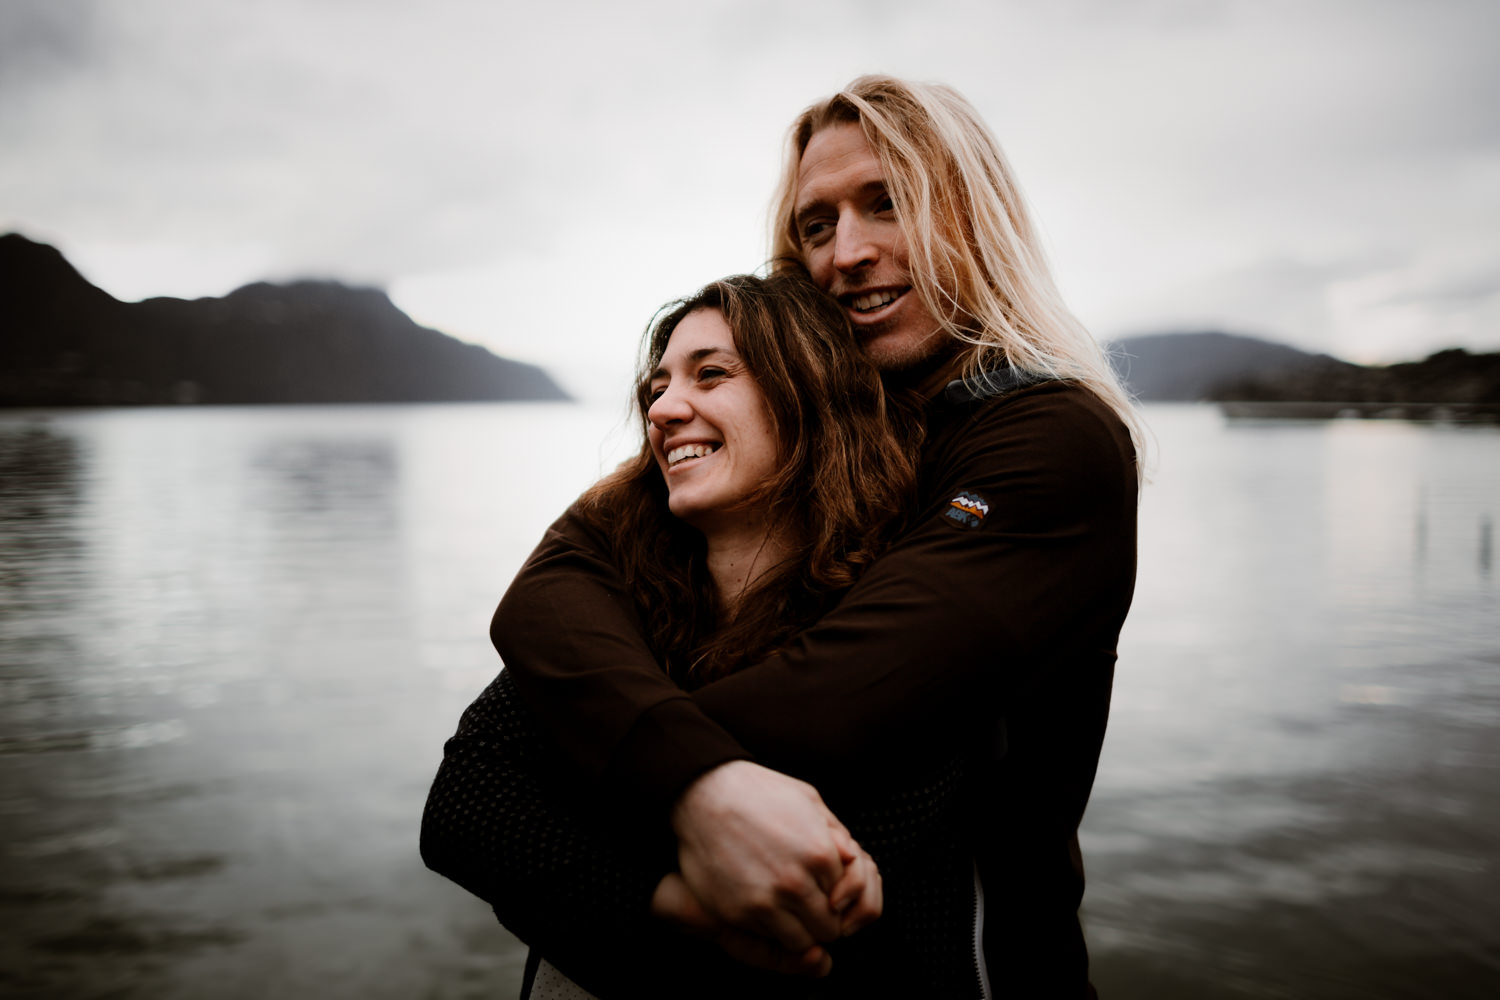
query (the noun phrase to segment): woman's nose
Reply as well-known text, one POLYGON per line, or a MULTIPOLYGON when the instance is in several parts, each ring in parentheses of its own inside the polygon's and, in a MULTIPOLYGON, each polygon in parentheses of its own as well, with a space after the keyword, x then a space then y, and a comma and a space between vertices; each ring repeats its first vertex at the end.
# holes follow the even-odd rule
POLYGON ((683 393, 673 391, 670 387, 661 393, 649 406, 647 416, 651 423, 659 428, 663 428, 670 424, 691 419, 692 411, 683 393))

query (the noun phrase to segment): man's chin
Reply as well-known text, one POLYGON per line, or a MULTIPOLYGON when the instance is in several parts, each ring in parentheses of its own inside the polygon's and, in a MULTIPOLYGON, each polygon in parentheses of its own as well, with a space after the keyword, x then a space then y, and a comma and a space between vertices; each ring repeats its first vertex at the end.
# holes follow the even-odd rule
POLYGON ((894 375, 904 379, 911 374, 919 376, 939 366, 953 354, 953 344, 940 328, 924 334, 918 334, 898 328, 866 338, 861 345, 866 356, 883 375, 894 375))

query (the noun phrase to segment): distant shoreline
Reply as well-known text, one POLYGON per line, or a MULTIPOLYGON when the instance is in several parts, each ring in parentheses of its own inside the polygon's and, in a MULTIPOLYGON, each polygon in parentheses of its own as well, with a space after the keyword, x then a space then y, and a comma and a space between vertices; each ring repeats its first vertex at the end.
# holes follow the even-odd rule
POLYGON ((516 398, 494 399, 383 400, 349 401, 208 402, 172 403, 163 402, 141 403, 60 403, 56 404, 0 402, 0 417, 32 413, 85 413, 105 411, 169 411, 196 412, 238 409, 259 410, 307 408, 328 409, 346 408, 449 407, 506 405, 588 406, 586 401, 568 397, 541 399, 516 398))
POLYGON ((1490 404, 1443 402, 1364 402, 1340 401, 1238 401, 1224 400, 1217 403, 1222 413, 1230 419, 1329 420, 1336 419, 1388 419, 1427 422, 1473 424, 1500 424, 1500 405, 1490 404))

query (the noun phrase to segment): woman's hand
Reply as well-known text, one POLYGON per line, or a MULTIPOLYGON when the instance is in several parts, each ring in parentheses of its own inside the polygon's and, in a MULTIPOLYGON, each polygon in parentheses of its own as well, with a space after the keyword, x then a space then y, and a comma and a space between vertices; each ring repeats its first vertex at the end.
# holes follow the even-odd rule
POLYGON ((851 838, 847 839, 853 855, 846 858, 844 874, 829 895, 830 905, 840 916, 840 936, 848 937, 872 923, 881 915, 883 908, 883 882, 874 859, 851 838))
POLYGON ((819 977, 827 975, 832 966, 832 960, 824 946, 816 945, 799 954, 789 951, 773 940, 745 932, 718 921, 705 910, 680 874, 674 872, 664 877, 658 885, 651 902, 652 913, 692 935, 712 941, 733 959, 751 966, 780 974, 819 977))

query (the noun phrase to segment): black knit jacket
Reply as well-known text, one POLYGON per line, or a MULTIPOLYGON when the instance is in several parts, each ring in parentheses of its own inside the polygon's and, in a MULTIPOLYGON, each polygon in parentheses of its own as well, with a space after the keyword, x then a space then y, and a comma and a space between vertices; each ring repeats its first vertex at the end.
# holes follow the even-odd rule
POLYGON ((754 972, 651 917, 649 901, 659 879, 676 865, 668 832, 634 820, 635 812, 591 785, 552 748, 519 698, 509 675, 503 672, 464 714, 430 792, 422 824, 421 850, 427 865, 490 903, 503 924, 575 981, 600 997, 708 995, 762 997, 978 996, 972 933, 975 903, 971 854, 964 843, 962 754, 912 767, 894 763, 883 769, 878 786, 829 795, 830 804, 881 869, 885 899, 884 914, 874 925, 832 946, 834 973, 817 981, 754 972))

